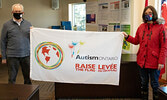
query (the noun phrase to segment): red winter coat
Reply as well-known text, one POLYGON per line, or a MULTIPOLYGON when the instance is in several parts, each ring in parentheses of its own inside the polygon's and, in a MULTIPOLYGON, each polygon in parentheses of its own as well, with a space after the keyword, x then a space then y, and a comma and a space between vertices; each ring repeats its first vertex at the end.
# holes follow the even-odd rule
POLYGON ((135 38, 129 35, 129 38, 128 36, 127 41, 135 45, 140 44, 140 46, 137 55, 137 63, 142 69, 145 65, 145 68, 157 69, 158 68, 158 64, 165 64, 165 48, 166 50, 165 43, 165 30, 163 25, 156 22, 152 23, 154 24, 150 24, 144 23, 139 26, 137 31, 136 34, 135 38))

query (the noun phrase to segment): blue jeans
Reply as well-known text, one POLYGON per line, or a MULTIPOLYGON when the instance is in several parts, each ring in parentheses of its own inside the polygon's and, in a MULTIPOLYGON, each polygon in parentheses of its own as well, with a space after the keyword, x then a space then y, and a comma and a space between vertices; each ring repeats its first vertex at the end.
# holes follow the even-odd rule
POLYGON ((9 78, 8 79, 8 83, 11 84, 15 84, 16 78, 18 73, 19 67, 20 66, 21 66, 22 72, 24 79, 24 84, 31 84, 30 75, 30 57, 28 56, 26 57, 9 57, 7 58, 8 72, 9 78))
POLYGON ((141 68, 139 65, 140 68, 139 69, 141 80, 141 87, 142 91, 148 92, 149 82, 149 77, 151 80, 151 86, 153 90, 153 94, 157 94, 159 85, 159 81, 157 80, 159 80, 160 70, 147 68, 141 68))

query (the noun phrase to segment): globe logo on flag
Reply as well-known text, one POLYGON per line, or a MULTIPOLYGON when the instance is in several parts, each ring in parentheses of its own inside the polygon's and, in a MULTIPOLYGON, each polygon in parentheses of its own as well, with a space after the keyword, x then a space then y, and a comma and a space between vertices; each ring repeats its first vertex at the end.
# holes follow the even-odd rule
POLYGON ((36 48, 35 51, 35 55, 36 61, 37 61, 39 65, 46 69, 54 69, 60 66, 63 60, 63 52, 61 48, 58 44, 51 42, 42 42, 44 43, 40 43, 36 48))

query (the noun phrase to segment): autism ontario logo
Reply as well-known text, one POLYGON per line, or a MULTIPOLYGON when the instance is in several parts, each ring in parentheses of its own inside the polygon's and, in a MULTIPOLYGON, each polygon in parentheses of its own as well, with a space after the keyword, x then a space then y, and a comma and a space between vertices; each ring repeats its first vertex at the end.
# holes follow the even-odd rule
POLYGON ((41 66, 46 69, 54 69, 60 66, 62 62, 64 57, 63 55, 63 51, 61 47, 57 44, 52 42, 43 42, 39 44, 38 44, 35 50, 35 56, 36 60, 40 66, 41 66))
POLYGON ((80 47, 84 45, 84 42, 80 41, 81 42, 72 42, 72 43, 68 45, 71 50, 71 57, 72 59, 74 55, 79 53, 80 51, 80 47))

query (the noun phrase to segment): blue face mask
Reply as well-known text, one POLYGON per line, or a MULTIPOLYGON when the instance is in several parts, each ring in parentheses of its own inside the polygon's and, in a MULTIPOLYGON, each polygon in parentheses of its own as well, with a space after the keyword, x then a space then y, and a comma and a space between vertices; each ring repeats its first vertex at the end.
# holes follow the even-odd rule
POLYGON ((145 15, 145 20, 148 21, 152 21, 153 15, 154 14, 147 14, 149 15, 145 15))

